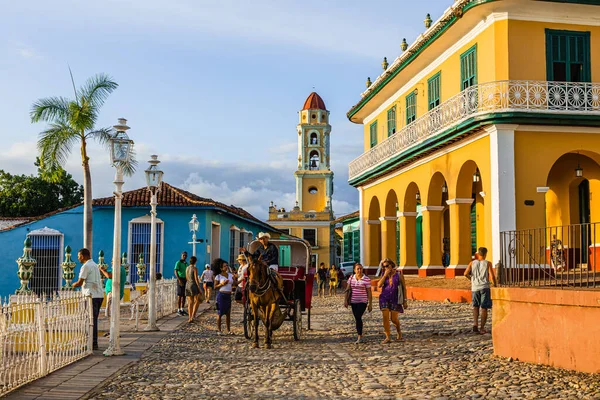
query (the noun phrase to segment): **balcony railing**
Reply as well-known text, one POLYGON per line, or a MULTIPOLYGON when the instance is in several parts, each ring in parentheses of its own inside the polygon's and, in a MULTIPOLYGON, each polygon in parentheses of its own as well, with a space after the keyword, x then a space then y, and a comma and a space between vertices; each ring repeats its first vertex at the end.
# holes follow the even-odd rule
POLYGON ((501 232, 500 255, 500 263, 497 269, 498 278, 502 286, 515 287, 543 287, 596 289, 600 288, 600 244, 597 240, 600 233, 600 223, 589 223, 561 226, 501 232))
POLYGON ((386 161, 464 121, 482 114, 504 112, 523 112, 557 114, 596 114, 600 116, 600 83, 581 83, 507 80, 484 83, 470 87, 431 110, 357 158, 349 164, 349 179, 351 180, 386 161))

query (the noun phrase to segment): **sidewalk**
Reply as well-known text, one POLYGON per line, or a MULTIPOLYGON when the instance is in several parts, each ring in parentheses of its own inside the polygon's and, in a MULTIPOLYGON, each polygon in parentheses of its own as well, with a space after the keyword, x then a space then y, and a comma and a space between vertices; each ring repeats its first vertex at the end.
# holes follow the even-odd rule
MULTIPOLYGON (((45 377, 32 382, 8 394, 5 398, 10 399, 59 399, 63 400, 78 399, 84 396, 110 377, 129 365, 138 362, 144 352, 187 321, 187 317, 181 317, 174 313, 157 321, 160 332, 133 331, 135 321, 121 321, 121 347, 125 353, 125 356, 104 357, 102 353, 108 346, 108 338, 102 337, 102 325, 99 320, 99 351, 95 351, 92 355, 52 373, 45 377)), ((203 312, 212 305, 204 303, 200 305, 199 313, 203 312)), ((140 329, 145 328, 146 321, 140 324, 140 329)))

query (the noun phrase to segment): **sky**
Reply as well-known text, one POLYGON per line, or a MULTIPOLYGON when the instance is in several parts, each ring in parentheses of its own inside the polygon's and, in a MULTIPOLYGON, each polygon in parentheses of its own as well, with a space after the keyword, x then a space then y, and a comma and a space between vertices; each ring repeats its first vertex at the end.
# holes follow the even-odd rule
MULTIPOLYGON (((453 0, 404 1, 317 0, 170 0, 73 0, 33 1, 4 2, 0 16, 0 168, 13 174, 35 174, 36 141, 45 124, 31 124, 29 113, 32 103, 41 97, 74 95, 68 68, 72 68, 76 86, 97 73, 107 73, 120 85, 102 107, 97 127, 111 127, 119 117, 128 118, 129 136, 134 139, 139 167, 135 175, 125 179, 124 191, 145 187, 143 171, 151 154, 158 154, 165 182, 196 194, 246 209, 258 218, 267 219, 269 202, 291 209, 295 200, 294 172, 296 168, 298 112, 311 91, 319 93, 331 114, 331 164, 334 175, 333 209, 337 217, 358 210, 358 190, 348 185, 348 163, 362 153, 363 127, 348 121, 345 113, 360 100, 368 75, 373 81, 382 72, 381 63, 385 55, 390 63, 401 53, 400 44, 405 36, 410 44, 425 30, 423 20, 428 12, 435 22, 453 0)), ((112 195, 114 170, 110 165, 108 152, 99 146, 90 146, 93 198, 112 195)), ((65 169, 82 183, 82 171, 78 148, 74 148, 65 169)))

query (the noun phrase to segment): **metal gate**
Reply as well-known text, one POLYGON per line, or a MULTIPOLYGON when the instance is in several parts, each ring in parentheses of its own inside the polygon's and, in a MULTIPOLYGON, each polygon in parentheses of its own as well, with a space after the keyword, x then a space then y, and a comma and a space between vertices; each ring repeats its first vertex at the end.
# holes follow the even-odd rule
MULTIPOLYGON (((130 274, 130 283, 134 284, 138 282, 137 264, 139 261, 140 254, 143 254, 145 265, 146 263, 145 281, 147 282, 149 278, 150 258, 151 223, 132 222, 130 225, 130 247, 129 252, 130 274)), ((159 273, 162 271, 162 243, 163 223, 157 221, 156 226, 156 272, 159 273)))
POLYGON ((59 231, 45 227, 45 228, 33 231, 28 234, 32 242, 32 256, 37 262, 34 268, 30 286, 33 291, 39 295, 44 293, 49 294, 58 290, 61 286, 62 277, 60 264, 61 264, 64 235, 59 231))

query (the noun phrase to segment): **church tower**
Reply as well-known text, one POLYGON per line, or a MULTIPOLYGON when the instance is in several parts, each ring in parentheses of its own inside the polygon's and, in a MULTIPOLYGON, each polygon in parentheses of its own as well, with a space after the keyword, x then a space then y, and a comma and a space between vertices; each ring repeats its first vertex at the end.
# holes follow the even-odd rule
MULTIPOLYGON (((298 143, 297 169, 294 174, 296 185, 296 202, 292 210, 288 211, 273 204, 269 208, 269 224, 292 235, 303 238, 312 245, 313 262, 317 267, 320 262, 324 262, 328 268, 333 261, 335 256, 332 252, 332 237, 333 233, 331 225, 333 218, 332 202, 333 190, 333 173, 330 169, 330 136, 329 113, 322 98, 317 93, 312 92, 305 101, 302 109, 299 113, 299 124, 297 125, 298 143)), ((280 264, 285 266, 285 261, 280 258, 280 264)))

